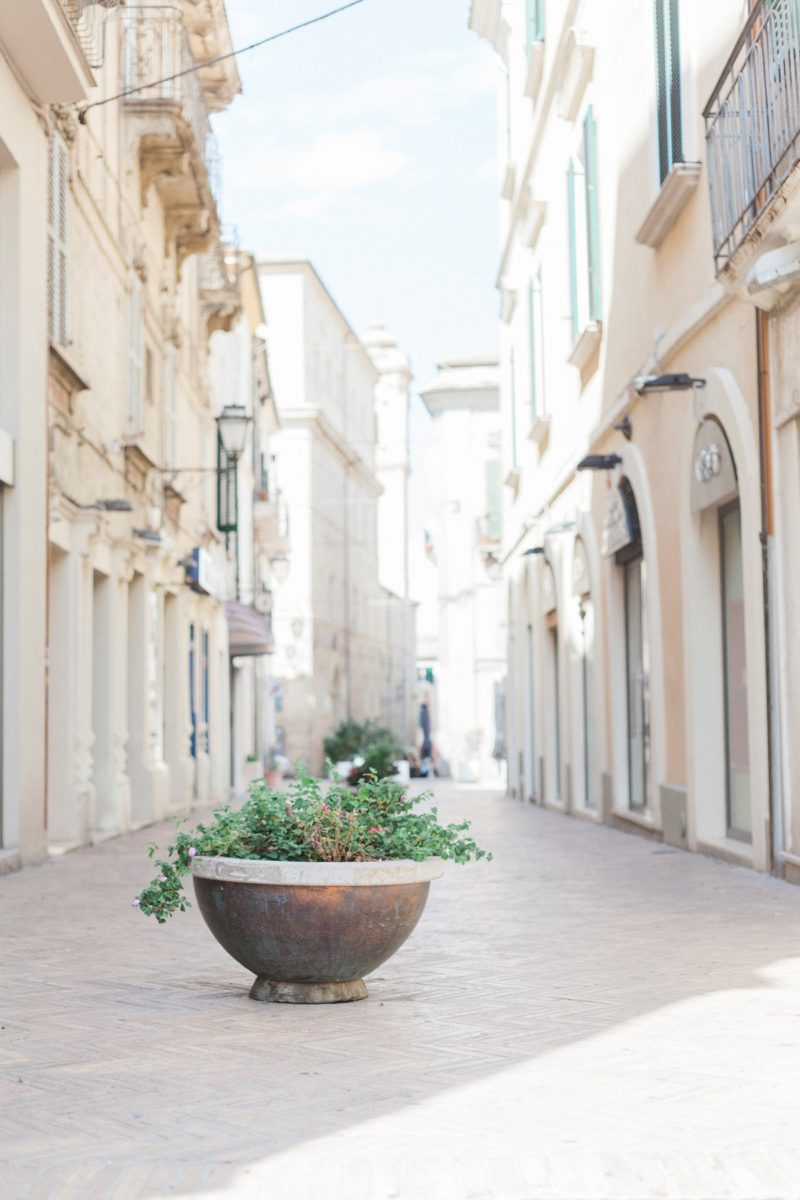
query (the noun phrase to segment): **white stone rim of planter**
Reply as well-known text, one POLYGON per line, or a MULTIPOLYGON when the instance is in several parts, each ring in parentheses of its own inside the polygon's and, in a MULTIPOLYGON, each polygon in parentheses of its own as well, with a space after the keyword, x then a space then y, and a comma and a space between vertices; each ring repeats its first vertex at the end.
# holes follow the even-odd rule
POLYGON ((192 859, 192 874, 202 878, 226 881, 285 885, 324 886, 374 886, 428 882, 443 875, 444 865, 442 858, 434 857, 419 861, 401 859, 360 862, 308 862, 242 859, 210 856, 198 856, 192 859))

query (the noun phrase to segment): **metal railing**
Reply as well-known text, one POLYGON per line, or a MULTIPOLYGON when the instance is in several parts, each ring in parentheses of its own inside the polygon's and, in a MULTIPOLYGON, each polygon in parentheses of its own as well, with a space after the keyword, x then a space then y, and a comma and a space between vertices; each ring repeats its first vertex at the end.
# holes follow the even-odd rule
POLYGON ((238 236, 236 228, 224 225, 220 232, 220 238, 211 249, 200 256, 199 271, 199 289, 207 292, 238 291, 239 281, 239 259, 238 236))
POLYGON ((705 109, 707 157, 715 264, 719 273, 770 204, 800 158, 800 11, 797 0, 759 0, 752 10, 705 109))
POLYGON ((90 68, 98 68, 103 65, 105 52, 105 21, 108 11, 117 7, 119 0, 61 0, 62 7, 72 27, 90 68))
POLYGON ((218 157, 200 80, 196 70, 180 8, 176 5, 138 6, 124 9, 122 62, 123 90, 129 93, 124 99, 131 104, 156 101, 178 105, 208 167, 210 183, 216 184, 218 157))

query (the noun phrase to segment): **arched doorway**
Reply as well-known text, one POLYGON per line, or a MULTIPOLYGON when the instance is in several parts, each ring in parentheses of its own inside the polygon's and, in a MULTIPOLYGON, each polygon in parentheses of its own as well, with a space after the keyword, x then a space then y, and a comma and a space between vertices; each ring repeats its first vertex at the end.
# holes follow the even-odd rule
POLYGON ((551 563, 544 561, 542 575, 542 611, 544 623, 543 684, 544 768, 543 790, 545 800, 558 804, 562 802, 562 758, 560 702, 561 698, 558 605, 558 596, 554 571, 551 563))
POLYGON ((627 477, 622 477, 617 490, 619 517, 617 536, 620 543, 613 553, 615 564, 621 576, 622 608, 624 627, 625 732, 627 779, 626 798, 629 811, 641 813, 649 811, 652 805, 650 642, 647 615, 647 567, 643 546, 638 508, 632 485, 627 477))
POLYGON ((701 423, 695 435, 690 493, 690 506, 695 534, 699 539, 702 561, 697 580, 700 593, 695 602, 701 604, 707 638, 704 649, 705 671, 718 715, 714 729, 704 717, 706 753, 718 764, 711 790, 717 813, 706 812, 700 819, 702 828, 738 842, 751 843, 753 834, 748 683, 748 668, 742 514, 736 463, 723 426, 711 415, 701 423))
POLYGON ((572 570, 572 596, 573 600, 575 665, 573 695, 573 743, 574 799, 576 806, 587 810, 595 807, 592 773, 593 751, 593 711, 592 698, 594 683, 595 612, 591 588, 591 580, 587 552, 583 541, 579 536, 574 543, 572 570))

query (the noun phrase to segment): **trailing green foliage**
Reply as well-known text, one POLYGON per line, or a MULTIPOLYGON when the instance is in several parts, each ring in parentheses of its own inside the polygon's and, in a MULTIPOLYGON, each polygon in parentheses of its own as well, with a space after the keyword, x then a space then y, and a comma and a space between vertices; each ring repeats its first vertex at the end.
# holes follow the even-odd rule
POLYGON ((160 872, 132 903, 162 924, 176 911, 184 911, 189 905, 181 883, 191 870, 191 860, 197 855, 263 860, 332 862, 410 859, 419 861, 434 856, 460 863, 489 857, 467 834, 469 822, 441 826, 435 808, 415 811, 421 801, 431 799, 432 793, 410 798, 401 784, 369 775, 354 790, 338 783, 325 788, 308 776, 300 776, 286 792, 272 790, 259 780, 252 784, 248 801, 237 812, 226 806, 216 810, 211 824, 199 824, 191 832, 178 832, 164 859, 154 858, 159 849, 152 843, 147 850, 160 872))

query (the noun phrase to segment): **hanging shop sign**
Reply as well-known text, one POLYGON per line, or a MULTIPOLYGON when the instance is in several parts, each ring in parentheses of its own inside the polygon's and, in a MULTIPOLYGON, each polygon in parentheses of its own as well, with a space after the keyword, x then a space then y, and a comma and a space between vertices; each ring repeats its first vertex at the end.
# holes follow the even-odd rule
POLYGON ((211 553, 203 547, 195 547, 186 561, 187 582, 194 591, 221 599, 225 598, 227 589, 225 575, 211 553))

